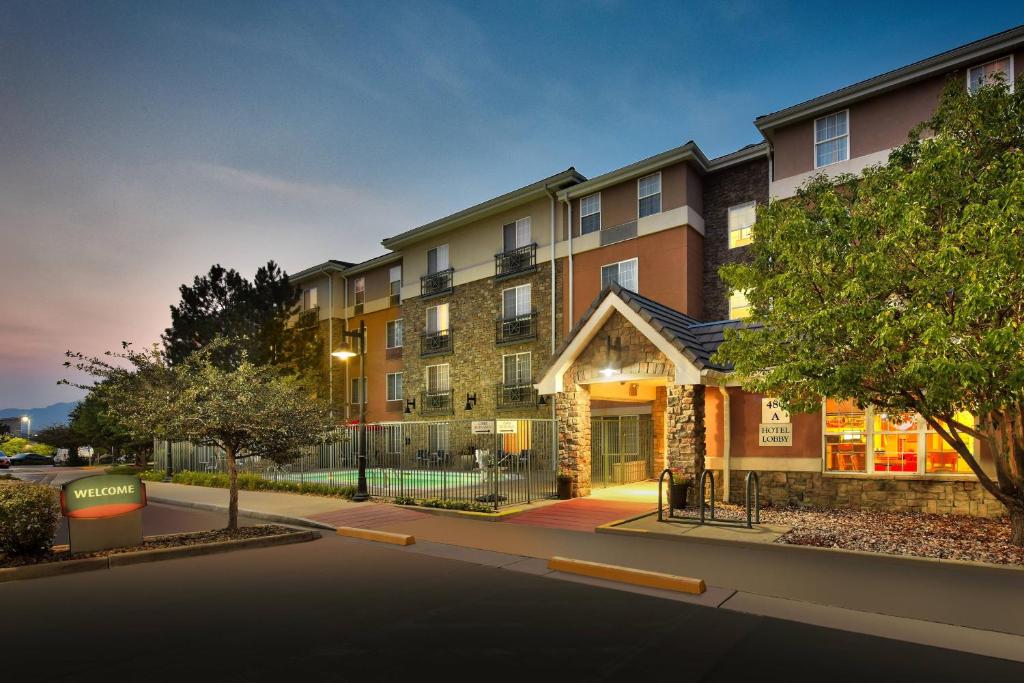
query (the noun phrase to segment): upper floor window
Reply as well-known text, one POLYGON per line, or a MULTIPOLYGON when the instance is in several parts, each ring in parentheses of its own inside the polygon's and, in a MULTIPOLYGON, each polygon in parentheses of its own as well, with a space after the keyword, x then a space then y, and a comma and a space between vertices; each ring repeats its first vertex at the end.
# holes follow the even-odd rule
POLYGON ((400 265, 391 267, 389 273, 389 284, 390 306, 398 305, 401 301, 402 268, 400 265))
POLYGON ((815 169, 832 164, 848 160, 849 154, 848 109, 815 120, 815 169))
POLYGON ((503 383, 507 386, 519 386, 532 383, 531 352, 525 352, 523 353, 511 354, 503 356, 503 383))
POLYGON ((426 378, 426 389, 428 393, 446 391, 450 391, 450 364, 430 365, 425 368, 426 378))
POLYGON ((388 373, 386 377, 387 384, 386 391, 386 401, 397 401, 403 399, 403 373, 398 372, 396 373, 388 373))
POLYGON ((354 298, 355 314, 359 314, 363 312, 365 300, 365 277, 359 277, 354 279, 354 298))
POLYGON ((751 244, 753 240, 752 228, 756 218, 756 202, 749 202, 728 208, 729 249, 751 244))
POLYGON ((386 348, 391 349, 403 346, 403 322, 402 318, 386 322, 386 348))
POLYGON ((730 295, 729 302, 729 319, 740 319, 748 317, 751 312, 751 305, 745 292, 741 290, 736 290, 730 295))
POLYGON ((449 305, 447 303, 427 308, 425 323, 427 333, 434 333, 448 330, 449 326, 449 305))
POLYGON ((580 234, 586 234, 601 230, 601 196, 599 192, 591 195, 584 197, 580 200, 580 234))
POLYGON ((527 284, 516 287, 503 290, 503 312, 502 319, 507 320, 532 313, 531 312, 531 285, 527 284))
POLYGON ((507 224, 503 225, 503 251, 508 252, 527 246, 532 243, 531 226, 531 217, 526 217, 507 224))
POLYGON ((302 297, 302 310, 310 310, 317 307, 317 289, 315 288, 307 288, 303 290, 302 297))
POLYGON ((449 253, 448 244, 443 244, 431 249, 427 253, 427 274, 433 274, 449 269, 449 253))
POLYGON ((638 291, 638 258, 631 259, 603 266, 601 270, 601 283, 602 289, 614 282, 626 289, 633 291, 638 291))
POLYGON ((969 68, 967 72, 967 85, 969 93, 973 93, 985 85, 990 85, 1000 81, 1013 89, 1013 56, 1006 56, 985 64, 969 68))
POLYGON ((366 401, 366 396, 365 392, 366 386, 366 379, 365 377, 361 380, 358 378, 351 378, 351 398, 350 403, 358 405, 366 401))
POLYGON ((638 179, 638 196, 639 200, 638 211, 638 217, 643 217, 661 212, 661 172, 657 173, 638 179))

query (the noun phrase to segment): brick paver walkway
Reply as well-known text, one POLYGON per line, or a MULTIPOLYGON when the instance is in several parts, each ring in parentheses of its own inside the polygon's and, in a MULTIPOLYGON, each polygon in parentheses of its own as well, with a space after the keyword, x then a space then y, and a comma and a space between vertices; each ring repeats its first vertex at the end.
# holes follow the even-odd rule
POLYGON ((570 500, 545 506, 508 518, 504 523, 592 532, 596 527, 610 522, 639 515, 656 509, 656 504, 628 502, 587 498, 577 498, 570 500))

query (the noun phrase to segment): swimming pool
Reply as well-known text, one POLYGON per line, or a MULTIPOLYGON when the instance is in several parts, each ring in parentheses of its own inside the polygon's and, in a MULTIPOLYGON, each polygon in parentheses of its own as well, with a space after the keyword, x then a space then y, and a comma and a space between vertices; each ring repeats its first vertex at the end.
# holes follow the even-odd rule
MULTIPOLYGON (((412 489, 485 485, 494 482, 492 474, 478 470, 459 471, 403 470, 387 468, 367 468, 366 475, 368 483, 383 486, 401 486, 412 489)), ((325 470, 303 473, 291 473, 278 477, 287 481, 316 483, 343 486, 356 484, 358 473, 354 468, 347 470, 325 470)), ((498 474, 498 480, 502 482, 521 479, 521 475, 503 472, 498 474)))

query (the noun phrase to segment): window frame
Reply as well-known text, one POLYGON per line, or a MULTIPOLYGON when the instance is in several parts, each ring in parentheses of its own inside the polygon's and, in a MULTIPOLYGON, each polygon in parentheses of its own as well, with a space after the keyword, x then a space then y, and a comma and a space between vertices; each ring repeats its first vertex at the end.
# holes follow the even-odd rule
POLYGON ((663 184, 662 173, 660 170, 637 179, 637 216, 638 220, 645 217, 655 215, 663 212, 663 184), (656 176, 658 179, 658 192, 647 195, 641 196, 640 191, 640 185, 642 181, 656 176), (642 200, 654 196, 658 196, 658 210, 642 216, 640 210, 642 200))
POLYGON ((389 303, 393 306, 401 303, 402 273, 402 265, 399 265, 393 266, 389 269, 389 303), (394 280, 394 274, 397 269, 398 273, 398 278, 394 280), (395 286, 396 282, 398 286, 396 291, 395 286))
POLYGON ((442 243, 444 244, 439 244, 427 250, 426 255, 426 269, 427 275, 433 275, 447 270, 451 268, 450 253, 449 243, 442 243), (443 268, 438 267, 432 272, 430 269, 430 253, 435 252, 435 264, 439 266, 439 260, 438 255, 441 249, 444 249, 445 259, 445 267, 443 268))
MULTIPOLYGON (((579 235, 591 234, 595 232, 599 232, 603 229, 603 225, 601 192, 599 191, 580 198, 580 217, 579 215, 580 224, 579 235), (583 219, 597 214, 598 218, 596 228, 588 231, 584 231, 583 219), (592 198, 596 198, 597 204, 597 210, 586 214, 583 213, 584 201, 592 198)), ((638 213, 639 211, 639 198, 638 200, 638 213)))
POLYGON ((433 334, 443 332, 450 329, 450 310, 448 302, 444 302, 433 306, 429 306, 424 309, 424 331, 428 334, 433 334), (429 324, 429 311, 442 308, 444 307, 446 311, 445 320, 446 325, 442 328, 438 322, 438 329, 434 330, 431 330, 429 324))
POLYGON ((451 372, 450 363, 444 363, 442 364, 438 364, 428 365, 424 367, 424 389, 427 394, 451 391, 451 372), (447 382, 448 387, 444 389, 436 388, 431 389, 430 382, 430 370, 433 368, 439 368, 444 367, 449 368, 446 372, 447 382))
POLYGON ((965 74, 966 86, 968 94, 974 94, 975 90, 972 90, 971 77, 971 71, 975 69, 984 67, 1006 59, 1008 62, 1008 68, 1009 72, 1006 84, 1009 86, 1009 92, 1013 93, 1015 85, 1015 72, 1014 53, 1011 53, 977 64, 970 66, 965 69, 965 74))
MULTIPOLYGON (((615 266, 621 269, 621 264, 631 262, 636 262, 634 270, 636 282, 635 281, 636 288, 629 290, 639 293, 639 268, 638 257, 634 257, 622 260, 602 265, 599 271, 599 281, 600 291, 604 289, 604 282, 603 273, 606 268, 613 266, 615 266)), ((618 271, 617 273, 615 282, 625 289, 629 289, 620 283, 618 279, 618 271)))
POLYGON ((532 233, 532 216, 526 216, 502 224, 502 254, 529 246, 533 242, 532 233), (505 243, 505 229, 510 226, 513 226, 516 245, 510 248, 505 243), (525 224, 526 228, 526 242, 523 244, 519 244, 520 234, 520 224, 525 224))
POLYGON ((507 354, 502 354, 502 385, 506 387, 519 386, 524 386, 528 384, 532 384, 533 377, 532 354, 531 351, 520 352, 507 354), (519 375, 519 363, 518 358, 521 356, 527 356, 526 363, 528 371, 528 376, 525 380, 517 381, 513 383, 509 383, 506 373, 507 367, 506 363, 508 358, 516 358, 516 374, 519 375))
POLYGON ((386 401, 400 401, 404 400, 404 386, 403 371, 399 371, 397 372, 386 373, 386 401), (397 388, 397 396, 392 397, 392 389, 397 388), (392 379, 397 377, 397 383, 395 387, 392 386, 392 379))
POLYGON ((351 383, 350 390, 352 393, 349 403, 352 405, 362 405, 364 402, 368 404, 366 400, 366 388, 367 384, 365 375, 361 381, 359 377, 351 377, 351 383), (352 400, 356 392, 354 390, 357 382, 360 388, 361 401, 356 401, 352 400))
POLYGON ((506 288, 501 291, 501 298, 502 320, 505 321, 532 313, 532 283, 528 283, 512 287, 506 288), (517 311, 514 316, 509 317, 507 313, 505 295, 509 291, 516 291, 515 299, 517 311), (518 292, 521 288, 529 290, 528 304, 526 312, 518 312, 518 303, 519 299, 518 292))
POLYGON ((852 142, 850 108, 837 110, 823 116, 818 117, 813 120, 812 127, 812 131, 813 141, 812 150, 814 166, 815 170, 822 168, 849 161, 852 157, 852 142), (846 152, 846 158, 819 165, 817 151, 819 145, 839 139, 844 137, 847 139, 846 152), (846 118, 846 134, 820 140, 817 137, 817 122, 840 114, 845 114, 846 118))
POLYGON ((307 311, 312 310, 318 307, 318 288, 314 286, 303 288, 301 306, 303 311, 307 311))
POLYGON ((727 207, 727 226, 728 236, 727 234, 728 247, 730 250, 747 246, 753 242, 753 235, 752 231, 753 227, 756 222, 756 214, 757 200, 752 200, 727 207), (739 228, 732 228, 730 225, 730 219, 733 211, 746 208, 753 207, 755 219, 747 226, 739 228), (742 231, 747 230, 751 231, 748 240, 741 244, 733 244, 733 233, 742 231))
POLYGON ((742 290, 734 290, 729 292, 728 307, 729 320, 740 320, 750 318, 751 306, 748 293, 742 290), (747 314, 741 317, 734 316, 733 297, 739 294, 743 296, 746 301, 746 306, 741 308, 747 308, 747 314))
POLYGON ((398 318, 386 322, 385 337, 385 349, 402 348, 404 344, 404 325, 403 318, 398 318), (389 326, 393 326, 396 331, 395 335, 395 341, 397 342, 394 346, 390 345, 390 333, 388 329, 389 326))
POLYGON ((365 303, 365 276, 359 276, 353 279, 353 306, 361 312, 361 308, 365 303))

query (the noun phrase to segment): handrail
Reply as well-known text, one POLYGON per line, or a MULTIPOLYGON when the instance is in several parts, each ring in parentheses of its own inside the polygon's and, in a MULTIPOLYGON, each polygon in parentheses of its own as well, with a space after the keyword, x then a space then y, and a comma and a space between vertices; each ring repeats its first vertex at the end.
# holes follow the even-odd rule
POLYGON ((701 474, 699 486, 700 492, 700 521, 702 525, 705 521, 705 508, 706 504, 705 497, 705 483, 708 478, 711 483, 710 494, 710 508, 711 512, 710 519, 715 521, 715 486, 713 472, 708 469, 704 469, 701 474))
POLYGON ((753 482, 757 482, 753 489, 755 504, 754 508, 756 517, 754 521, 760 525, 760 509, 759 486, 759 476, 756 471, 751 470, 747 474, 745 480, 745 494, 746 524, 747 528, 752 528, 751 515, 751 487, 753 482))
POLYGON ((658 522, 664 521, 663 516, 662 497, 663 485, 665 474, 669 474, 669 484, 670 488, 669 503, 669 518, 672 518, 672 505, 671 488, 674 484, 674 476, 671 470, 667 468, 659 475, 658 486, 658 522))

